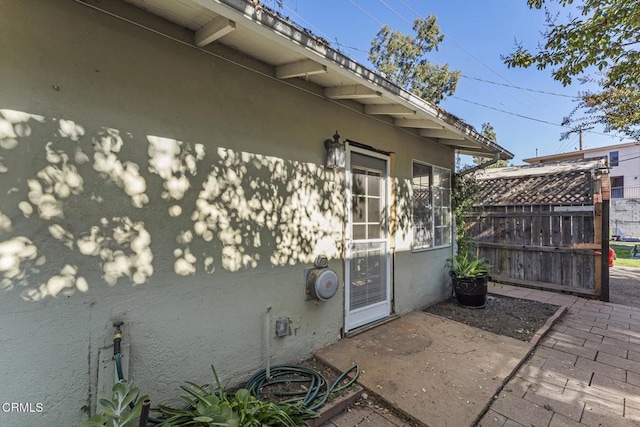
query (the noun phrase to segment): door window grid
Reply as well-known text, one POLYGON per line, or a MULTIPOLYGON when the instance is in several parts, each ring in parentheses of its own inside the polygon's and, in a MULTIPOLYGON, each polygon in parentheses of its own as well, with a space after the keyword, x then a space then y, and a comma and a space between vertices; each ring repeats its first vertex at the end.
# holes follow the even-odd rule
POLYGON ((357 168, 353 168, 352 225, 352 236, 353 240, 362 240, 379 239, 384 237, 382 231, 382 204, 384 196, 382 174, 378 171, 374 171, 357 168))

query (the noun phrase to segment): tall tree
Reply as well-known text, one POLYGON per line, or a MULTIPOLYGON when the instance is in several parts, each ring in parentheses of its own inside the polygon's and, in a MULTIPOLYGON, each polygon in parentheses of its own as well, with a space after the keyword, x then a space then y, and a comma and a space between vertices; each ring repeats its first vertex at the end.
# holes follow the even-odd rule
POLYGON ((389 80, 426 100, 437 104, 447 96, 451 96, 455 91, 460 75, 460 71, 450 71, 447 63, 442 66, 428 62, 427 56, 430 51, 436 50, 445 37, 437 23, 437 16, 431 15, 425 19, 419 18, 414 21, 413 28, 416 37, 405 34, 398 30, 394 32, 388 25, 383 25, 371 43, 369 58, 375 68, 389 80))
POLYGON ((575 3, 580 16, 570 16, 563 22, 558 22, 558 15, 546 12, 547 29, 543 34, 544 42, 533 52, 518 43, 514 52, 502 58, 509 67, 529 67, 534 65, 539 69, 553 67, 551 75, 564 85, 570 84, 574 78, 597 83, 599 90, 581 93, 578 107, 569 115, 568 121, 578 130, 592 124, 603 124, 606 131, 618 131, 635 138, 640 138, 640 112, 637 107, 640 103, 640 2, 636 0, 560 0, 526 0, 530 8, 540 9, 549 3, 557 3, 563 7, 575 3))

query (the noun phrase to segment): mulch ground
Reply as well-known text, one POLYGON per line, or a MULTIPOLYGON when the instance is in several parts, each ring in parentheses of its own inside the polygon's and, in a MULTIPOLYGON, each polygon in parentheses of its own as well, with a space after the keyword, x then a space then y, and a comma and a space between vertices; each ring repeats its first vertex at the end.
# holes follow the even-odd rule
POLYGON ((429 307, 423 311, 466 324, 495 334, 508 336, 523 341, 528 342, 533 336, 557 310, 559 306, 528 300, 500 296, 488 295, 486 309, 471 309, 460 306, 454 298, 439 303, 429 307))

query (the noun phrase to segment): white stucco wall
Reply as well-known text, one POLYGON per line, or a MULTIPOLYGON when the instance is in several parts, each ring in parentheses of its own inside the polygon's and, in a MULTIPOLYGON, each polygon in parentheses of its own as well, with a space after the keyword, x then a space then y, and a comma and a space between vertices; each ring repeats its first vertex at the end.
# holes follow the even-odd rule
MULTIPOLYGON (((297 362, 318 348, 338 340, 343 323, 343 293, 324 303, 304 301, 303 270, 319 253, 332 256, 331 266, 342 276, 343 174, 323 169, 324 142, 337 128, 343 137, 397 153, 396 176, 407 188, 411 175, 411 158, 453 168, 453 152, 329 101, 118 20, 71 1, 0 1, 0 294, 0 349, 0 402, 43 403, 43 413, 0 413, 0 425, 77 425, 84 417, 82 406, 93 407, 97 384, 99 350, 112 344, 113 321, 124 320, 125 342, 131 346, 130 378, 157 403, 176 396, 183 380, 209 381, 209 365, 214 364, 223 380, 237 383, 264 366, 264 312, 271 306, 272 317, 285 316, 292 320, 292 336, 270 340, 274 363, 297 362)), ((406 245, 397 247, 395 286, 396 311, 403 313, 443 298, 444 261, 452 254, 450 248, 413 254, 406 245)), ((271 69, 216 46, 220 54, 269 73, 271 69)), ((184 31, 168 24, 157 24, 176 35, 184 31)), ((309 91, 321 91, 300 81, 309 91)), ((135 10, 131 17, 145 17, 135 10)))
POLYGON ((623 237, 631 237, 640 238, 640 199, 636 198, 632 199, 611 199, 610 204, 610 225, 611 235, 619 235, 623 237))

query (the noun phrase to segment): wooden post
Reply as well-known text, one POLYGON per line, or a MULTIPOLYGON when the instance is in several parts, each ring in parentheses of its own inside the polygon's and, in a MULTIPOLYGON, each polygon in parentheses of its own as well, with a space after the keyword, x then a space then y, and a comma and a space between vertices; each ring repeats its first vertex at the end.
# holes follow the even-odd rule
POLYGON ((602 259, 606 258, 602 254, 603 237, 602 228, 603 223, 602 216, 602 202, 600 194, 594 194, 594 243, 598 245, 600 254, 594 255, 594 269, 595 289, 596 293, 601 299, 602 293, 602 280, 603 276, 602 271, 602 259))
POLYGON ((601 291, 601 295, 600 297, 601 301, 609 302, 609 215, 610 201, 607 199, 603 199, 602 204, 602 254, 601 259, 602 265, 601 269, 602 275, 601 284, 602 282, 601 291))
POLYGON ((608 174, 602 174, 600 177, 600 183, 602 206, 602 218, 601 232, 602 246, 601 271, 601 288, 600 299, 603 301, 608 302, 610 298, 609 291, 609 225, 610 193, 610 182, 608 174))

